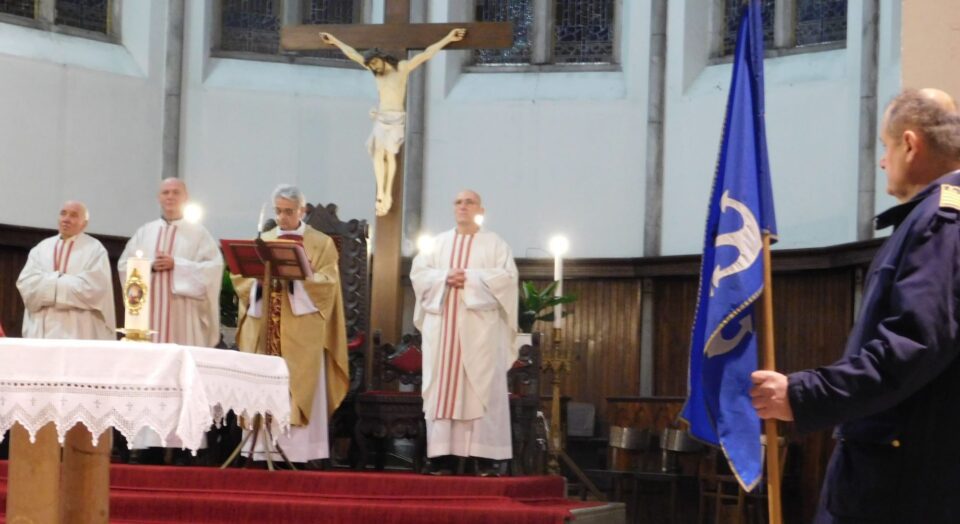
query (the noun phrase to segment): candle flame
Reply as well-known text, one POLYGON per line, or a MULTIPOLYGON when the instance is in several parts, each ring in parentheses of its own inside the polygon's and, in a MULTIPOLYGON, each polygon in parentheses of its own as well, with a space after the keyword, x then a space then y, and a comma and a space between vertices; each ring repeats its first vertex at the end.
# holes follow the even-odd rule
POLYGON ((135 253, 136 258, 142 258, 143 256, 143 251, 141 250, 137 250, 135 253))
POLYGON ((556 257, 560 257, 568 251, 570 246, 569 240, 564 235, 556 235, 550 239, 549 244, 550 252, 556 257))
POLYGON ((434 239, 429 234, 425 233, 419 236, 417 240, 417 246, 419 251, 425 253, 423 254, 428 254, 432 252, 434 247, 434 239))

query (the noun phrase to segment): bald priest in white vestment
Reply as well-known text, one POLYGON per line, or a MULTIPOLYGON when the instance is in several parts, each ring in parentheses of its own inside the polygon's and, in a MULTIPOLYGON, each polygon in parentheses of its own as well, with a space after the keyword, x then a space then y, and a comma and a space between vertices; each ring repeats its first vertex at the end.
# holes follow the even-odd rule
POLYGON ((223 277, 223 261, 218 244, 202 225, 184 220, 183 210, 188 198, 187 188, 184 182, 175 178, 167 178, 161 182, 158 198, 163 216, 140 227, 127 243, 118 263, 121 285, 126 279, 127 259, 141 250, 144 258, 153 259, 150 290, 151 330, 157 331, 152 337, 153 342, 208 347, 214 347, 220 340, 219 296, 223 277))
POLYGON ((25 305, 22 336, 26 338, 115 340, 115 309, 110 264, 107 252, 99 241, 84 233, 89 217, 86 207, 78 201, 67 201, 61 208, 58 225, 59 233, 42 241, 30 251, 27 261, 17 280, 17 286, 25 305))
POLYGON ((495 233, 481 229, 476 218, 483 213, 480 196, 475 191, 461 191, 453 202, 457 227, 439 236, 431 249, 421 251, 414 260, 410 276, 416 296, 414 323, 422 334, 423 368, 422 394, 427 431, 427 455, 432 459, 448 455, 503 460, 512 456, 507 377, 508 370, 517 357, 514 341, 516 334, 518 299, 518 272, 509 246, 495 233))
MULTIPOLYGON (((219 297, 223 276, 223 260, 218 244, 203 226, 184 219, 184 208, 188 199, 187 187, 183 181, 168 177, 161 182, 158 197, 163 216, 141 226, 129 240, 118 262, 121 286, 126 279, 127 260, 141 250, 143 258, 152 259, 150 291, 150 329, 154 331, 151 341, 212 348, 220 341, 219 297)), ((145 427, 134 439, 132 448, 137 450, 161 446, 161 438, 153 431, 145 427)), ((168 441, 167 446, 178 447, 180 443, 168 441)), ((164 461, 172 460, 168 452, 164 461)))

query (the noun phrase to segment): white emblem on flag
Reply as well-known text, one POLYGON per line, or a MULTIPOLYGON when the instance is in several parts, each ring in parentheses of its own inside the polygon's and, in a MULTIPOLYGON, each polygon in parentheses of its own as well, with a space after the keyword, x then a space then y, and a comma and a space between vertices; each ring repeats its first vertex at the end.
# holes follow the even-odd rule
POLYGON ((711 296, 718 286, 721 279, 748 269, 755 261, 762 249, 762 243, 760 231, 757 221, 750 209, 745 205, 729 196, 729 191, 725 191, 722 196, 720 204, 721 213, 731 208, 741 215, 743 226, 735 231, 718 235, 715 242, 715 247, 728 246, 736 248, 739 254, 736 260, 728 266, 724 267, 716 266, 711 279, 711 296))

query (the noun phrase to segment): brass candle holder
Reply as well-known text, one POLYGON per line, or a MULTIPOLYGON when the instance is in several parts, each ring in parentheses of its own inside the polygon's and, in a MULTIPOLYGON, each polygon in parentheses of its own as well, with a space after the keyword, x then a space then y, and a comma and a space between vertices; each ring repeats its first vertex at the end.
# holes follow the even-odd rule
POLYGON ((552 374, 551 384, 552 388, 550 428, 548 469, 548 473, 555 475, 561 475, 560 461, 562 460, 584 486, 599 500, 606 500, 605 496, 585 474, 579 466, 565 452, 561 421, 561 376, 571 371, 572 357, 569 349, 562 348, 562 328, 554 326, 553 331, 552 343, 544 354, 542 360, 541 369, 552 374))

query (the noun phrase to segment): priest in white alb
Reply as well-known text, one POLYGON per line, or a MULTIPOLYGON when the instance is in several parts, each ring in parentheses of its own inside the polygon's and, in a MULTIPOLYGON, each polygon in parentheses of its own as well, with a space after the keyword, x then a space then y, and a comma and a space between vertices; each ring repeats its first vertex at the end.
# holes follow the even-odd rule
POLYGON ((220 334, 219 297, 223 274, 223 261, 218 244, 203 226, 184 219, 184 207, 188 199, 187 187, 183 181, 175 178, 167 178, 161 182, 158 198, 163 216, 140 227, 129 240, 118 263, 121 284, 126 280, 127 259, 140 250, 143 257, 153 260, 150 291, 151 330, 155 331, 152 342, 208 347, 218 344, 220 334))
MULTIPOLYGON (((456 227, 440 235, 430 250, 422 250, 414 260, 410 276, 416 296, 414 323, 422 334, 423 368, 422 394, 427 433, 427 454, 436 473, 445 472, 443 456, 476 457, 497 461, 511 458, 512 454, 507 379, 507 371, 517 357, 514 341, 516 335, 518 300, 518 272, 509 246, 497 235, 480 227, 478 218, 484 214, 481 199, 477 192, 466 190, 457 195, 454 204, 456 227)), ((496 470, 489 464, 480 468, 480 474, 496 470)))
POLYGON ((66 201, 61 209, 58 225, 59 233, 42 241, 29 252, 28 259, 16 282, 25 306, 21 336, 27 338, 115 340, 115 309, 110 264, 107 252, 99 241, 84 232, 89 222, 89 214, 84 204, 76 201, 66 201))
MULTIPOLYGON (((156 343, 170 343, 211 348, 218 343, 220 335, 219 297, 223 276, 223 260, 218 244, 202 225, 184 219, 184 209, 188 199, 187 187, 181 179, 167 178, 161 182, 158 197, 162 216, 141 226, 128 241, 118 263, 121 284, 126 281, 127 259, 141 252, 140 256, 152 260, 149 289, 152 341, 156 343)), ((136 450, 161 446, 160 436, 145 427, 135 438, 132 447, 136 450)), ((167 453, 164 460, 170 462, 171 454, 167 453)), ((167 446, 177 446, 177 442, 168 442, 167 446)))

